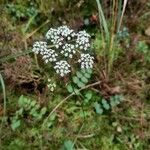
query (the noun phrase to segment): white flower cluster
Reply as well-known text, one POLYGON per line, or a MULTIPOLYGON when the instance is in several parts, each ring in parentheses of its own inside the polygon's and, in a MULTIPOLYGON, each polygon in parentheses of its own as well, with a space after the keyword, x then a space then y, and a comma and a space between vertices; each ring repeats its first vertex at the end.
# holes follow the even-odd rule
POLYGON ((75 34, 74 30, 70 29, 66 26, 61 26, 57 28, 57 30, 59 34, 60 35, 64 37, 67 37, 68 40, 71 40, 71 37, 75 37, 76 33, 75 34))
POLYGON ((57 74, 60 74, 62 77, 70 72, 71 72, 70 67, 70 66, 66 60, 62 60, 63 57, 67 58, 72 59, 74 55, 78 52, 79 55, 81 51, 82 52, 78 61, 80 64, 82 69, 83 68, 87 68, 85 69, 91 68, 93 67, 94 59, 88 52, 87 50, 89 50, 90 46, 90 35, 85 31, 81 31, 77 33, 76 34, 74 30, 68 28, 67 26, 61 26, 55 29, 53 28, 50 28, 48 32, 46 34, 46 42, 43 41, 35 42, 33 46, 33 52, 35 52, 37 54, 41 54, 46 63, 51 62, 53 62, 54 66, 54 70, 55 69, 57 74), (51 44, 50 48, 48 45, 48 44, 51 44), (51 46, 52 49, 50 49, 51 46), (86 55, 85 53, 86 50, 86 55))
POLYGON ((86 31, 81 31, 77 34, 76 47, 77 47, 82 50, 83 48, 85 51, 88 50, 90 47, 90 36, 87 32, 86 34, 86 31))
POLYGON ((55 63, 57 64, 54 66, 54 70, 55 69, 57 74, 60 74, 61 78, 62 77, 70 72, 71 72, 70 67, 70 65, 66 62, 68 61, 62 60, 55 63))
POLYGON ((50 79, 48 79, 48 84, 47 85, 51 92, 53 92, 54 91, 56 87, 56 83, 54 82, 50 79))
POLYGON ((43 53, 43 58, 47 64, 49 62, 54 62, 58 60, 56 59, 58 55, 59 54, 55 53, 55 51, 51 49, 46 49, 43 53))
POLYGON ((84 69, 94 68, 93 67, 94 60, 93 62, 94 58, 95 57, 93 57, 88 54, 81 54, 81 58, 77 61, 81 64, 81 68, 84 69))
POLYGON ((39 41, 38 41, 34 43, 32 51, 36 53, 37 54, 41 54, 42 55, 44 60, 45 60, 46 63, 50 62, 54 62, 58 59, 56 59, 58 55, 59 54, 55 53, 55 51, 51 49, 47 49, 47 42, 39 41))
POLYGON ((36 53, 36 54, 40 54, 38 53, 43 54, 47 49, 47 42, 39 41, 38 41, 34 43, 32 51, 36 53))
POLYGON ((72 58, 74 56, 72 55, 76 53, 75 48, 76 47, 72 44, 70 44, 66 43, 62 48, 61 53, 62 54, 66 57, 72 58))
POLYGON ((48 41, 49 40, 53 43, 56 48, 58 48, 64 43, 62 43, 64 39, 64 38, 59 36, 59 31, 56 29, 50 28, 50 30, 46 33, 46 37, 48 41))
POLYGON ((52 42, 55 46, 56 48, 60 48, 63 44, 65 41, 66 40, 70 41, 72 38, 76 36, 76 33, 72 30, 70 29, 66 26, 60 26, 62 27, 58 27, 57 29, 50 28, 50 29, 46 34, 46 38, 52 42))

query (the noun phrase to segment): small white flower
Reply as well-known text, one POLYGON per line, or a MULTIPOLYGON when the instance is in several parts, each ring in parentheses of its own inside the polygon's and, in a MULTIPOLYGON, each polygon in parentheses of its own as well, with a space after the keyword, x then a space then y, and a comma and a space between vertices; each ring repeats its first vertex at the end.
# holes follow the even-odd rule
POLYGON ((46 63, 50 62, 54 62, 58 59, 56 59, 58 55, 59 54, 55 53, 55 51, 51 49, 46 49, 43 55, 43 60, 44 58, 46 63))
POLYGON ((86 34, 86 31, 81 31, 77 34, 76 47, 78 46, 78 48, 82 50, 82 49, 86 50, 90 48, 90 43, 89 45, 90 40, 90 36, 87 32, 86 34))
POLYGON ((81 54, 81 58, 77 61, 81 64, 81 68, 84 69, 93 68, 93 66, 94 60, 93 62, 94 58, 95 57, 93 57, 88 54, 81 54))
POLYGON ((42 53, 47 49, 47 42, 39 41, 35 42, 33 45, 33 49, 31 50, 37 54, 42 53))
POLYGON ((69 40, 71 40, 71 37, 66 38, 69 40))
POLYGON ((56 66, 55 64, 54 69, 55 69, 57 74, 58 74, 62 77, 70 72, 71 72, 70 67, 70 65, 66 62, 68 61, 62 60, 58 62, 56 62, 56 66))
POLYGON ((73 44, 71 44, 65 43, 67 44, 63 45, 61 52, 62 55, 63 53, 65 57, 68 57, 69 55, 69 58, 72 58, 73 54, 77 53, 76 52, 73 44))

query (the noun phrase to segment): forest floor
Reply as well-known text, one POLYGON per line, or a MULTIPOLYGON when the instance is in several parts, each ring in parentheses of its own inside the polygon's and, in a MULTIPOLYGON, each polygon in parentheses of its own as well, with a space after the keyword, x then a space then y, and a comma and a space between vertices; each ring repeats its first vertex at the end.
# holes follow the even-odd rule
MULTIPOLYGON (((119 47, 116 47, 119 53, 114 61, 111 72, 108 76, 105 66, 100 36, 98 13, 97 6, 93 2, 81 0, 79 2, 75 1, 71 2, 58 0, 45 3, 41 2, 33 2, 18 0, 15 2, 0 2, 0 9, 2 13, 0 19, 0 85, 0 150, 19 150, 23 149, 28 150, 32 149, 51 150, 63 149, 70 150, 76 149, 81 150, 150 150, 150 55, 150 1, 129 2, 127 6, 126 11, 122 25, 122 34, 119 40, 119 47), (39 55, 32 54, 32 46, 35 41, 42 39, 50 27, 57 27, 64 24, 75 30, 86 30, 92 37, 92 41, 94 44, 94 52, 95 62, 91 77, 83 88, 77 89, 76 94, 69 93, 70 89, 67 83, 71 83, 72 77, 61 78, 55 74, 52 68, 45 64, 39 55), (106 104, 101 110, 102 100, 106 100, 109 105, 109 111, 106 104), (115 107, 111 100, 119 104, 115 107), (82 93, 79 96, 77 92, 82 93)), ((109 22, 110 16, 110 12, 109 4, 104 2, 103 6, 109 22)))

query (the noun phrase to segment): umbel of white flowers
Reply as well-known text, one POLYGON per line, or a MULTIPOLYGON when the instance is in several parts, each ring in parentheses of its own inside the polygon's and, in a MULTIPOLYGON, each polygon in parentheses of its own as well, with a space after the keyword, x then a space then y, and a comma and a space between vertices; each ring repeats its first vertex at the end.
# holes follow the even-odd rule
POLYGON ((85 31, 80 31, 76 33, 74 30, 70 29, 66 26, 60 26, 60 27, 53 29, 55 28, 50 28, 46 34, 46 40, 44 41, 36 41, 33 45, 33 49, 31 50, 37 54, 41 54, 46 63, 50 62, 53 63, 54 68, 57 74, 58 74, 62 77, 71 72, 71 67, 67 60, 72 59, 74 59, 74 56, 78 53, 80 56, 78 63, 80 63, 81 68, 84 69, 92 68, 93 66, 94 61, 94 57, 89 54, 90 50, 90 35, 85 31))

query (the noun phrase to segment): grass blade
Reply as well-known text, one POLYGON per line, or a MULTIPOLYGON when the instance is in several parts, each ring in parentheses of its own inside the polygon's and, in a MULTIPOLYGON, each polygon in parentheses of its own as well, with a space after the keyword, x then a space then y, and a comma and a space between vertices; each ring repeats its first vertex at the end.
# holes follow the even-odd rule
MULTIPOLYGON (((0 73, 0 83, 2 87, 3 93, 3 115, 1 124, 0 129, 0 133, 1 133, 3 125, 5 121, 6 111, 6 91, 4 81, 2 76, 0 73)), ((1 140, 0 138, 0 142, 1 144, 1 140)))
POLYGON ((121 25, 125 11, 127 3, 128 0, 124 0, 123 7, 123 8, 120 19, 118 27, 118 32, 120 29, 121 25))
POLYGON ((3 113, 5 117, 6 113, 6 93, 4 81, 2 75, 0 73, 0 82, 2 87, 3 93, 4 107, 4 113, 3 113))
POLYGON ((106 21, 105 16, 103 12, 101 4, 99 0, 96 0, 98 8, 99 16, 100 23, 101 23, 104 29, 105 35, 106 35, 106 39, 104 40, 109 40, 109 33, 108 26, 106 21))

